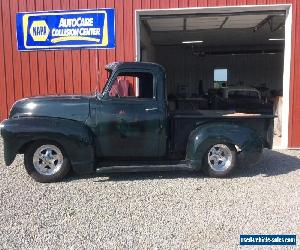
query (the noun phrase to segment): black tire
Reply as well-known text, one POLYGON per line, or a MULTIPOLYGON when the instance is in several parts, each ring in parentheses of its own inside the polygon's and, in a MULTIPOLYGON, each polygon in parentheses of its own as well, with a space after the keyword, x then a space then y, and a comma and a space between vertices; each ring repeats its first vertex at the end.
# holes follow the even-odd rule
MULTIPOLYGON (((44 140, 42 141, 37 141, 32 143, 29 147, 24 154, 24 162, 25 168, 28 174, 34 179, 38 182, 45 183, 56 182, 61 180, 67 175, 70 170, 70 165, 69 160, 64 150, 61 146, 56 143, 51 141, 44 140), (43 174, 39 169, 41 168, 34 166, 38 163, 36 161, 34 165, 34 156, 37 151, 41 149, 41 147, 45 147, 49 145, 54 147, 49 149, 59 149, 59 151, 57 150, 60 154, 58 155, 61 157, 62 154, 62 160, 60 159, 60 164, 58 164, 55 168, 55 166, 54 162, 55 171, 50 171, 52 172, 43 174)), ((45 166, 45 171, 47 171, 46 168, 51 170, 50 164, 49 166, 45 166)), ((40 159, 38 160, 44 162, 43 160, 40 159)))
POLYGON ((227 176, 233 171, 236 166, 237 151, 236 150, 234 146, 235 145, 221 143, 217 143, 212 145, 207 149, 207 150, 203 158, 203 164, 204 168, 203 169, 206 175, 211 176, 209 177, 221 178, 227 176), (218 145, 224 145, 224 147, 225 151, 229 153, 231 158, 224 165, 224 169, 213 166, 213 162, 209 160, 209 156, 211 155, 211 150, 218 145), (227 146, 228 150, 226 148, 227 146))

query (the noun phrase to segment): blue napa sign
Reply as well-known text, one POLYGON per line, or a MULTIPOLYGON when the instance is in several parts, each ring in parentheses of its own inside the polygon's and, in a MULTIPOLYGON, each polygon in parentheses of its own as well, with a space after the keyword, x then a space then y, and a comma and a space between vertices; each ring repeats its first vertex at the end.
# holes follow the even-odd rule
POLYGON ((95 10, 85 10, 63 11, 40 12, 28 13, 17 13, 16 19, 17 27, 17 35, 18 49, 21 51, 36 50, 74 49, 81 48, 90 48, 107 49, 115 47, 115 13, 114 9, 97 9, 95 10))

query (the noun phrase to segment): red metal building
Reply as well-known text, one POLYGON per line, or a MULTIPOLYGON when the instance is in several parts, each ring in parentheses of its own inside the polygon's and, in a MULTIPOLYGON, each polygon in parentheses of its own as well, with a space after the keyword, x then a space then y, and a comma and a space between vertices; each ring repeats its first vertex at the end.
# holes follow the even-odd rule
POLYGON ((107 77, 104 67, 107 63, 114 61, 132 61, 136 59, 136 32, 137 32, 135 11, 143 9, 155 9, 188 8, 222 6, 265 5, 290 4, 291 16, 291 32, 290 83, 289 92, 288 147, 300 147, 300 60, 298 56, 300 52, 300 2, 295 0, 0 0, 0 92, 1 96, 0 103, 0 120, 5 119, 12 104, 17 100, 24 97, 39 95, 71 93, 89 93, 95 90, 96 86, 101 89, 107 77), (80 50, 22 52, 17 51, 16 30, 16 12, 55 10, 94 9, 96 8, 116 8, 116 48, 105 50, 80 50))

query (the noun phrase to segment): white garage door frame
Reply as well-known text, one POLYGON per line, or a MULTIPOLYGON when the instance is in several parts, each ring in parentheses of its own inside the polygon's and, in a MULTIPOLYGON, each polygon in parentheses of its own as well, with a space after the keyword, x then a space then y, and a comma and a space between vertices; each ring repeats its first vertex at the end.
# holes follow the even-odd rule
POLYGON ((284 64, 283 75, 283 96, 282 119, 282 137, 281 144, 278 148, 288 148, 289 129, 289 123, 290 81, 290 76, 292 45, 292 4, 276 4, 274 5, 249 5, 235 6, 213 7, 196 7, 192 8, 158 9, 151 9, 135 10, 135 33, 136 55, 135 57, 136 61, 140 61, 140 45, 141 47, 140 38, 140 21, 141 17, 146 15, 148 16, 178 14, 176 15, 185 14, 201 14, 212 13, 219 14, 227 13, 227 14, 240 12, 259 11, 286 11, 285 32, 284 64))

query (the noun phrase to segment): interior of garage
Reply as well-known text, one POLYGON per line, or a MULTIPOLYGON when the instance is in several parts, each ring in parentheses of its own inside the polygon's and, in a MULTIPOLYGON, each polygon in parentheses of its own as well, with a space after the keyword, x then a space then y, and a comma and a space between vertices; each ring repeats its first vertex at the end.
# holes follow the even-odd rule
POLYGON ((177 110, 228 110, 233 112, 275 114, 279 117, 274 124, 275 128, 274 145, 280 145, 281 133, 281 108, 283 88, 283 82, 285 19, 285 13, 278 11, 270 12, 251 12, 216 14, 211 13, 207 14, 151 15, 140 16, 140 61, 158 62, 166 69, 167 77, 167 94, 170 108, 177 110))

